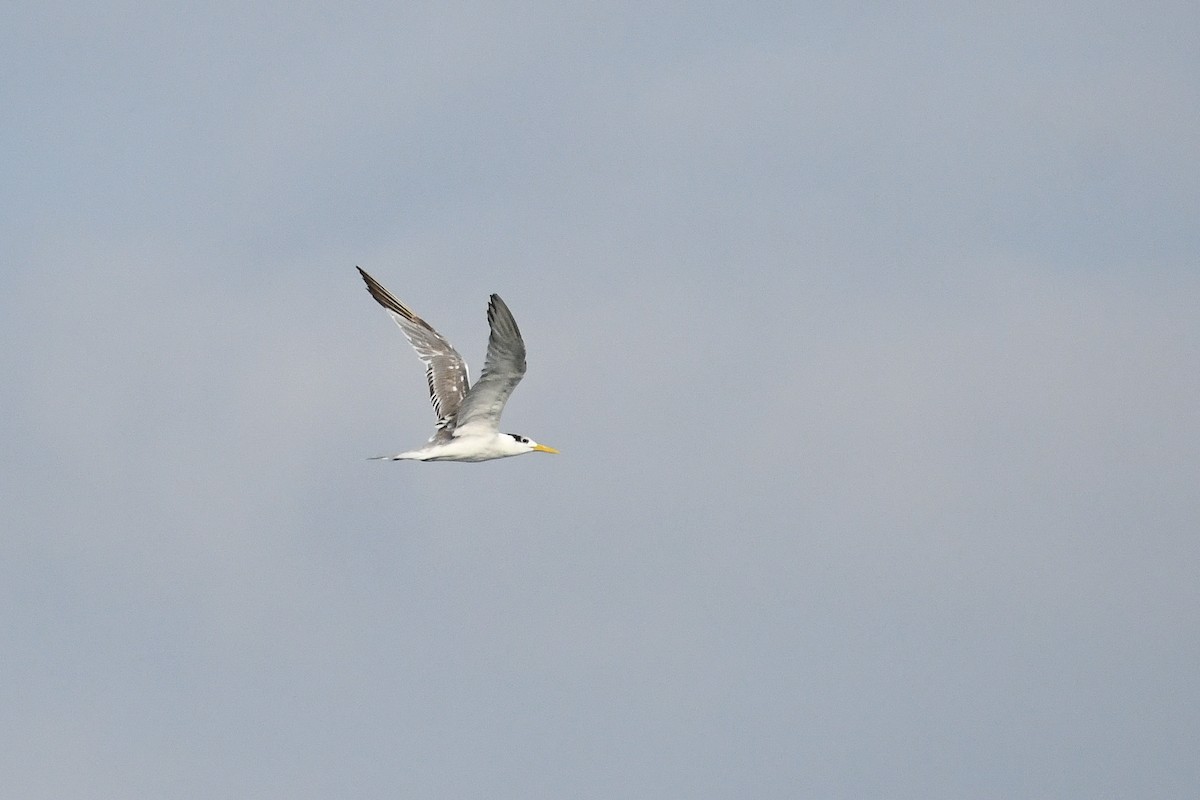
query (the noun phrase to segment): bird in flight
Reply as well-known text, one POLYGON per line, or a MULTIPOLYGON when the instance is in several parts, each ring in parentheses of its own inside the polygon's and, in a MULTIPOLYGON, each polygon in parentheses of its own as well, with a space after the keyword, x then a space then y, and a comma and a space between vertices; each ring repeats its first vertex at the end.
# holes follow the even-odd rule
POLYGON ((556 449, 538 443, 524 436, 499 432, 498 423, 505 404, 526 371, 525 346, 516 322, 503 300, 496 294, 491 294, 487 312, 490 329, 486 358, 482 373, 473 387, 469 385, 467 365, 459 354, 433 327, 417 316, 368 273, 357 267, 372 297, 389 312, 427 368, 426 376, 432 404, 438 419, 434 435, 420 448, 377 458, 389 460, 456 461, 475 462, 514 456, 534 451, 558 453, 556 449))

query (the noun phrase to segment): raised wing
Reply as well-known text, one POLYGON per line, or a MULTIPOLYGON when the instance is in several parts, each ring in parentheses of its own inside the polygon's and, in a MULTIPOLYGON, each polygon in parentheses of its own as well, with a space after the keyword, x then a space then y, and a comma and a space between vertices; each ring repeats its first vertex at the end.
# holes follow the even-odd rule
MULTIPOLYGON (((459 410, 464 398, 468 394, 469 382, 467 365, 459 354, 438 332, 399 301, 386 289, 360 267, 356 267, 362 276, 372 297, 390 313, 420 358, 427 366, 426 376, 432 404, 439 421, 438 427, 443 428, 459 410)), ((492 355, 489 348, 489 362, 492 355)))
POLYGON ((459 409, 455 423, 454 435, 473 432, 494 432, 498 430, 499 418, 508 399, 526 371, 525 346, 518 327, 509 309, 498 295, 492 293, 487 312, 490 330, 487 354, 483 371, 475 385, 469 390, 459 409))

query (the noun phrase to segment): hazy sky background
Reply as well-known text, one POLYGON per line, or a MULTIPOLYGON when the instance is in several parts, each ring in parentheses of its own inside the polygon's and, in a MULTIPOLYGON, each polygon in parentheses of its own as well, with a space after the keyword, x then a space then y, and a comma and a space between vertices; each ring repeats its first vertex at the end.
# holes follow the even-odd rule
POLYGON ((1200 796, 1200 12, 1194 3, 807 4, 795 3, 206 3, 191 11, 160 4, 53 2, 10 8, 0 32, 0 409, 0 598, 0 773, 7 798, 1159 798, 1200 796), (424 441, 433 426, 419 361, 353 270, 365 267, 482 366, 488 292, 502 293, 526 334, 530 368, 502 425, 562 450, 478 465, 367 462, 424 441))

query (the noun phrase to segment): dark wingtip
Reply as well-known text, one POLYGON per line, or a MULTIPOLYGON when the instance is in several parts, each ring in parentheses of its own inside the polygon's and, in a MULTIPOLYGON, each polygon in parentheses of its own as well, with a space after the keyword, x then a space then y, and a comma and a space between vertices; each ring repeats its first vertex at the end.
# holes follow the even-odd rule
POLYGON ((500 307, 507 309, 507 305, 498 294, 494 293, 489 295, 488 311, 489 323, 497 308, 500 307))
POLYGON ((384 307, 389 310, 409 316, 411 313, 406 313, 402 305, 390 295, 386 288, 359 266, 355 266, 366 284, 366 289, 377 302, 384 307))

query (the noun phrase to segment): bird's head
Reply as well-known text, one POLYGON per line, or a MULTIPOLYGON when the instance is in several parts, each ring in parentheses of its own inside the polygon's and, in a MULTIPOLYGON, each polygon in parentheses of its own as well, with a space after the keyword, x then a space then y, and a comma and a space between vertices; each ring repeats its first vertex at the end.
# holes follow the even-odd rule
POLYGON ((559 452, 555 448, 540 444, 524 436, 517 434, 503 434, 513 440, 513 448, 519 453, 537 451, 555 454, 559 452))

